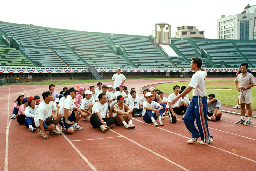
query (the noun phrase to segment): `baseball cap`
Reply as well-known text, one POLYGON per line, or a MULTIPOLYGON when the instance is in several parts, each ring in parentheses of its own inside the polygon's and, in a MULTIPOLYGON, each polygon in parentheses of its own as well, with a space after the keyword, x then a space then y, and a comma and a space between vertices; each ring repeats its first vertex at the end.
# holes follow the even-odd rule
POLYGON ((123 84, 120 84, 119 87, 123 87, 123 84))
POLYGON ((73 88, 75 87, 70 88, 68 91, 71 92, 79 92, 73 88))
POLYGON ((34 95, 34 100, 36 101, 40 101, 40 96, 36 95, 35 97, 34 95))
POLYGON ((152 96, 151 92, 147 92, 145 96, 147 97, 152 96))
POLYGON ((33 96, 29 96, 28 98, 27 96, 27 102, 29 102, 35 99, 34 98, 33 96))
POLYGON ((103 85, 102 88, 109 88, 105 85, 103 85))
POLYGON ((110 88, 113 86, 111 85, 106 86, 109 88, 110 88))
POLYGON ((24 100, 24 102, 28 102, 28 97, 25 97, 24 100))
POLYGON ((19 93, 19 96, 24 96, 24 93, 19 93))
POLYGON ((154 91, 155 89, 156 88, 152 87, 148 90, 150 91, 154 91))
POLYGON ((86 90, 85 93, 85 95, 90 94, 91 94, 93 93, 89 90, 86 90))
POLYGON ((85 90, 85 88, 84 87, 80 87, 78 91, 80 94, 80 92, 85 90))

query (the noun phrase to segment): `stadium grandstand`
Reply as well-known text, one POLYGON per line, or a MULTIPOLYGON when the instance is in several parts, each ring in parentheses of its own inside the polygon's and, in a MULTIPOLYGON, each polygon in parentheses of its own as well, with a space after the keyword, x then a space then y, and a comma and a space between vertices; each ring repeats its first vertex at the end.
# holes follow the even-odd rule
POLYGON ((3 78, 9 75, 7 73, 26 73, 30 74, 43 73, 78 73, 97 72, 93 75, 97 78, 97 74, 102 73, 114 72, 118 68, 122 68, 123 72, 133 73, 138 72, 163 73, 164 76, 171 76, 166 73, 172 73, 184 71, 189 72, 191 58, 194 56, 200 56, 203 60, 203 67, 207 68, 209 72, 235 72, 241 63, 247 62, 254 73, 256 66, 256 40, 230 40, 208 39, 195 39, 190 38, 184 39, 176 38, 172 38, 169 44, 154 43, 154 36, 145 36, 118 34, 89 32, 59 29, 42 27, 31 25, 7 23, 8 22, 0 22, 0 72, 3 78))

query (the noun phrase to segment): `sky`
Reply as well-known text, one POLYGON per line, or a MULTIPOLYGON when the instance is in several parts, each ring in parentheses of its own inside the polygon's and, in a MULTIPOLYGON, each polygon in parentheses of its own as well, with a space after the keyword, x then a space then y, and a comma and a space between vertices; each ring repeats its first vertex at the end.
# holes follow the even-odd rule
POLYGON ((144 0, 89 0, 35 0, 5 0, 1 2, 0 21, 22 24, 30 24, 47 27, 94 32, 114 33, 119 34, 142 35, 148 36, 151 35, 154 28, 155 23, 164 22, 170 24, 172 29, 172 37, 174 37, 177 26, 186 26, 188 25, 195 26, 201 31, 205 31, 205 38, 217 38, 217 19, 219 19, 221 15, 232 15, 241 13, 247 4, 256 5, 256 0, 184 0, 180 1, 166 0, 158 0, 154 1, 144 0))

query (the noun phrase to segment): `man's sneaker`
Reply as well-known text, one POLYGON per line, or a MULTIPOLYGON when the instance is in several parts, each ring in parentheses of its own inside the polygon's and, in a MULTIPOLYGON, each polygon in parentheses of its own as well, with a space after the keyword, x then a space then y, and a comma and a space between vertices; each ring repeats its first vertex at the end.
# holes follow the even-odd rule
POLYGON ((245 120, 241 119, 235 123, 238 124, 244 124, 245 122, 245 120))
POLYGON ((188 144, 192 144, 196 142, 198 138, 192 138, 187 141, 188 144))
POLYGON ((101 132, 105 133, 107 130, 106 126, 104 125, 102 125, 100 126, 101 132))
POLYGON ((49 132, 50 134, 54 134, 59 135, 62 133, 57 130, 56 131, 56 127, 54 130, 49 132))
POLYGON ((32 127, 30 127, 29 130, 33 133, 34 133, 36 128, 32 127))
POLYGON ((83 121, 87 121, 86 117, 83 117, 83 121))
POLYGON ((202 145, 211 144, 213 142, 213 138, 214 137, 210 136, 206 144, 202 139, 200 143, 202 145))
POLYGON ((240 109, 240 105, 238 104, 234 106, 233 109, 240 109))
POLYGON ((74 126, 74 128, 75 132, 77 129, 78 131, 83 130, 83 127, 79 126, 81 125, 78 125, 74 126))
POLYGON ((247 126, 251 125, 253 123, 249 120, 248 119, 245 123, 244 121, 244 125, 247 126))
POLYGON ((153 125, 156 127, 158 127, 158 123, 155 121, 154 120, 153 125))
POLYGON ((128 129, 130 128, 129 125, 129 124, 125 124, 124 126, 127 130, 128 129))
POLYGON ((135 125, 131 124, 129 124, 129 128, 132 129, 136 128, 135 127, 135 125))
POLYGON ((11 119, 15 119, 16 117, 15 113, 14 115, 13 113, 11 119))
POLYGON ((159 121, 159 125, 162 126, 164 125, 162 121, 159 121))
POLYGON ((63 132, 67 131, 66 130, 64 126, 61 126, 61 131, 63 132))

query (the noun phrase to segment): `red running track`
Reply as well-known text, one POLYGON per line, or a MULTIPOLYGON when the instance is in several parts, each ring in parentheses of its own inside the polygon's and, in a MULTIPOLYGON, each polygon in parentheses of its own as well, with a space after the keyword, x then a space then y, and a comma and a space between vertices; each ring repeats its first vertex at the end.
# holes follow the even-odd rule
MULTIPOLYGON (((147 170, 256 170, 256 128, 254 125, 250 126, 243 126, 234 124, 240 117, 236 115, 228 114, 224 114, 222 120, 218 122, 208 122, 210 132, 214 137, 214 141, 212 145, 201 145, 198 143, 190 145, 185 142, 191 136, 186 129, 184 123, 180 120, 175 124, 170 123, 168 117, 165 118, 163 127, 153 127, 152 124, 145 124, 141 118, 134 118, 133 122, 137 127, 133 130, 127 130, 123 127, 113 126, 111 130, 106 133, 102 133, 97 129, 92 128, 88 121, 80 121, 80 125, 84 127, 84 131, 78 131, 71 135, 50 135, 49 139, 45 140, 40 137, 37 132, 33 133, 29 132, 27 128, 18 124, 15 120, 10 120, 13 103, 19 92, 24 92, 26 96, 40 94, 49 88, 48 86, 26 85, 9 85, 0 87, 1 96, 0 101, 2 105, 0 109, 0 116, 2 129, 0 131, 0 170, 47 170, 147 170)), ((152 81, 138 80, 134 81, 126 81, 128 87, 135 87, 138 93, 140 86, 152 83, 152 81)), ((156 83, 175 80, 152 80, 156 83)), ((63 86, 56 85, 56 90, 59 91, 63 86)), ((89 87, 88 83, 80 86, 89 87)), ((256 119, 253 119, 254 124, 256 119)))

